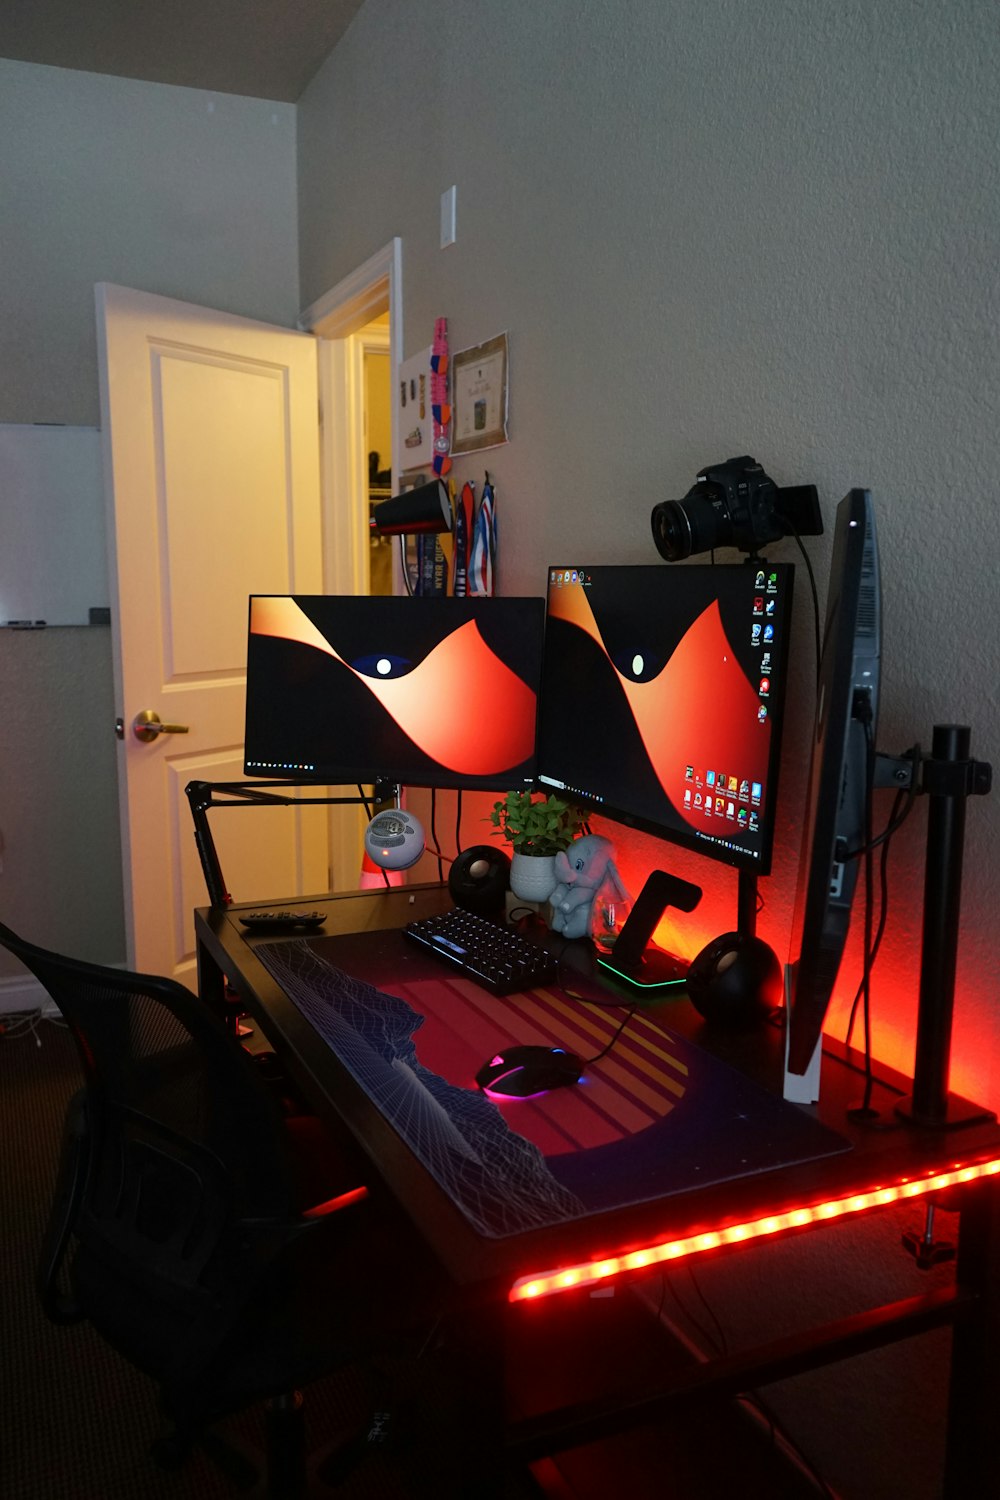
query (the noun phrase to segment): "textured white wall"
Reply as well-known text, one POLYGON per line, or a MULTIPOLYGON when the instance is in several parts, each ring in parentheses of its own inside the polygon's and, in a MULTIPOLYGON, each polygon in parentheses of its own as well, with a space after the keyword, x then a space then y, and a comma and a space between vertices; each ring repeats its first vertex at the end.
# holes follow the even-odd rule
POLYGON ((0 277, 0 421, 99 424, 93 287, 98 281, 116 282, 288 325, 298 314, 294 172, 295 106, 0 60, 0 239, 3 273, 0 277))
MULTIPOLYGON (((290 326, 298 312, 294 106, 0 60, 0 423, 59 423, 91 427, 100 422, 93 283, 114 281, 290 326)), ((0 917, 29 937, 107 962, 125 958, 109 631, 49 631, 43 640, 0 631, 0 837, 6 844, 0 876, 0 917), (73 722, 73 732, 51 733, 52 724, 73 722)), ((0 515, 0 547, 41 534, 13 513, 25 499, 5 490, 0 515)), ((51 577, 58 549, 39 563, 42 576, 51 577)), ((0 976, 17 970, 2 954, 0 976)))
MULTIPOLYGON (((81 958, 104 962, 124 960, 123 903, 113 725, 115 714, 109 630, 100 626, 0 632, 0 920, 31 939, 57 945, 81 958)), ((4 950, 0 958, 0 1011, 3 1006, 4 977, 24 972, 4 950)))
MULTIPOLYGON (((880 748, 898 752, 943 720, 971 723, 974 755, 998 755, 996 563, 998 447, 997 269, 1000 26, 994 0, 872 1, 633 0, 626 6, 595 0, 368 1, 299 105, 300 268, 305 305, 397 233, 404 238, 405 353, 427 344, 436 315, 448 316, 453 349, 510 331, 511 443, 487 457, 500 495, 503 592, 542 592, 547 561, 657 561, 648 530, 652 502, 687 491, 700 465, 749 450, 781 483, 816 482, 827 519, 852 484, 874 490, 884 553, 887 654, 880 748), (457 184, 458 243, 439 251, 439 196, 457 184)), ((996 1018, 1000 799, 970 803, 954 1072, 956 1086, 1000 1103, 1000 1030, 996 1018)), ((924 811, 920 806, 892 856, 892 917, 876 1004, 876 1048, 906 1068, 912 1059, 924 811)), ((763 885, 762 934, 786 951, 802 803, 812 648, 805 573, 798 569, 797 644, 775 877, 763 885)), ((733 880, 721 876, 679 940, 690 944, 734 924, 733 880)), ((663 853, 643 840, 624 853, 633 878, 663 853)), ((707 863, 670 856, 671 869, 704 879, 707 863)), ((811 546, 824 592, 830 536, 811 546)), ((456 474, 480 479, 481 461, 461 461, 456 474)), ((853 991, 859 968, 853 953, 842 989, 853 991)))

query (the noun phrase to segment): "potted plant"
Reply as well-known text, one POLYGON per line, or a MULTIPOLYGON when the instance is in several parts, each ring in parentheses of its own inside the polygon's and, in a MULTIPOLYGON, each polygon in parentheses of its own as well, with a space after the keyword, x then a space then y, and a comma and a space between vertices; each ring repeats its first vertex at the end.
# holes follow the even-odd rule
POLYGON ((528 791, 511 791, 495 803, 488 820, 512 847, 510 886, 514 894, 524 901, 544 902, 556 887, 555 855, 570 845, 581 829, 582 817, 578 810, 564 799, 550 795, 536 797, 528 791))

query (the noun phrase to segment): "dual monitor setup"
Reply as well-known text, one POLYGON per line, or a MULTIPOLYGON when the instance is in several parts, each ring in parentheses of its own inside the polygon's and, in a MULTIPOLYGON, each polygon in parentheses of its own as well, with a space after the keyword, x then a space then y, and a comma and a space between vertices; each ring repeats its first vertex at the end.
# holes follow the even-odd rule
POLYGON ((254 597, 250 603, 245 773, 333 784, 384 779, 405 785, 473 790, 543 790, 740 867, 767 873, 771 853, 793 569, 762 564, 758 567, 562 566, 549 568, 548 603, 538 598, 254 597))
MULTIPOLYGON (((733 866, 752 891, 771 867, 791 619, 793 567, 763 560, 758 547, 791 532, 818 533, 818 513, 789 524, 772 501, 758 514, 739 501, 760 488, 722 490, 722 505, 706 508, 720 492, 708 470, 687 498, 653 510, 656 547, 670 560, 729 543, 750 554, 736 565, 591 565, 576 559, 548 567, 547 598, 255 596, 250 601, 245 769, 247 776, 322 786, 378 781, 459 791, 529 789, 557 793, 586 810, 733 866)), ((875 751, 881 647, 881 601, 877 539, 871 495, 857 488, 838 507, 821 654, 811 767, 787 984, 786 1082, 817 1075, 821 1031, 842 957, 862 852, 871 838, 871 797, 879 761, 875 751)), ((952 816, 967 794, 987 789, 990 769, 969 762, 965 744, 935 746, 935 761, 961 761, 954 787, 942 771, 935 780, 952 816)), ((947 1113, 947 1077, 933 1079, 923 1112, 947 1113)), ((741 899, 739 925, 753 930, 754 904, 741 899)))

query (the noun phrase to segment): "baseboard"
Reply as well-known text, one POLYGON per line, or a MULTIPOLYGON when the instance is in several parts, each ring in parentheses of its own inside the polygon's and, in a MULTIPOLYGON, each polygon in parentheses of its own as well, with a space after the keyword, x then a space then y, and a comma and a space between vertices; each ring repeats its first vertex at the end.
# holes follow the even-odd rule
POLYGON ((58 1009, 49 997, 42 985, 31 975, 9 977, 0 979, 0 1016, 18 1012, 39 1011, 44 1015, 59 1015, 58 1009))

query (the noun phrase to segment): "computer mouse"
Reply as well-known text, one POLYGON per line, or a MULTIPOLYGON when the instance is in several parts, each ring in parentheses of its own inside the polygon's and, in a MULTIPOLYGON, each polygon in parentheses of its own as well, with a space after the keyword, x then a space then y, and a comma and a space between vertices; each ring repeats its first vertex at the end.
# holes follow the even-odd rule
POLYGON ((578 1082, 584 1070, 584 1063, 578 1056, 561 1048, 541 1045, 512 1045, 499 1051, 480 1068, 476 1075, 476 1081, 485 1093, 502 1097, 526 1098, 578 1082))

